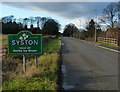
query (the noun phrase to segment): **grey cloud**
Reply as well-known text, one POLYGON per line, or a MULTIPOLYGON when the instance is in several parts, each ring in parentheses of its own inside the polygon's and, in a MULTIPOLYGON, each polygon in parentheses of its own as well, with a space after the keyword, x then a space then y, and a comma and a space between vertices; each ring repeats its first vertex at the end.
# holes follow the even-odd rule
POLYGON ((103 10, 109 2, 105 3, 107 2, 7 2, 9 3, 5 2, 3 4, 13 7, 19 8, 32 10, 34 11, 33 7, 34 8, 37 8, 37 11, 40 12, 42 11, 40 10, 44 10, 49 12, 49 13, 64 17, 71 19, 75 18, 84 17, 93 17, 93 13, 94 14, 92 10, 95 9, 97 10, 99 16, 100 15, 101 15, 103 10))

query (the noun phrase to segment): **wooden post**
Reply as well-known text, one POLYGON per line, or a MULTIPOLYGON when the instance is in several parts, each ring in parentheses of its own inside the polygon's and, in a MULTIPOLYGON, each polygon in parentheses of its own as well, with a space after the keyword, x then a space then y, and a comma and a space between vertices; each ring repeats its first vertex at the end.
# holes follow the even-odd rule
POLYGON ((38 59, 36 55, 35 60, 36 64, 36 68, 38 68, 38 59))
POLYGON ((23 55, 23 69, 25 73, 26 71, 26 57, 27 56, 23 55))

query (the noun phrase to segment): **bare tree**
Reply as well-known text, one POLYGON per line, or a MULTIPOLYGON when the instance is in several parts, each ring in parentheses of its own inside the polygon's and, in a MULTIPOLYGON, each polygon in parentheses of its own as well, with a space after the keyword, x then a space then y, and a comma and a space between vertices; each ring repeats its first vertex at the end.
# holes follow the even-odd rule
POLYGON ((108 5, 107 6, 103 11, 103 14, 104 16, 102 20, 102 21, 106 22, 110 22, 111 27, 114 28, 114 24, 115 16, 117 16, 118 12, 118 6, 117 8, 118 3, 111 3, 108 5))
POLYGON ((19 18, 16 20, 18 24, 19 24, 23 23, 23 19, 21 18, 19 18))
POLYGON ((7 23, 7 21, 6 17, 3 17, 2 20, 3 23, 7 23))
POLYGON ((13 22, 13 20, 14 16, 12 15, 8 16, 8 18, 9 22, 13 22))
POLYGON ((14 24, 15 23, 17 19, 15 17, 13 20, 14 24))
POLYGON ((35 21, 35 18, 33 17, 30 17, 29 19, 30 25, 32 28, 35 21))
POLYGON ((29 19, 28 18, 24 18, 23 20, 23 24, 25 28, 26 30, 27 28, 27 27, 29 19))
POLYGON ((118 7, 118 26, 120 29, 120 2, 119 0, 118 7))
POLYGON ((14 16, 12 15, 4 17, 2 19, 3 24, 4 23, 13 22, 13 20, 14 16))
POLYGON ((39 24, 41 20, 41 17, 37 16, 39 17, 35 17, 35 19, 37 23, 37 28, 39 28, 39 24))

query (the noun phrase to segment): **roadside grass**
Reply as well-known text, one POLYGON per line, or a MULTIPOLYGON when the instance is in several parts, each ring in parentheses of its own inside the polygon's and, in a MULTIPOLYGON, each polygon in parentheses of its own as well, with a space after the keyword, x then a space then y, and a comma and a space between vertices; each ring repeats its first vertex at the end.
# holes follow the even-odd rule
POLYGON ((89 41, 102 44, 105 45, 116 47, 120 48, 120 46, 113 44, 112 44, 101 42, 92 41, 95 39, 93 38, 87 38, 84 40, 89 41))
MULTIPOLYGON (((51 54, 49 55, 44 55, 38 58, 38 69, 35 68, 34 59, 33 59, 29 62, 27 62, 27 69, 26 73, 24 73, 21 71, 17 71, 18 69, 10 76, 10 80, 7 81, 3 84, 2 89, 5 90, 57 90, 58 86, 56 82, 57 82, 57 72, 58 68, 57 64, 58 58, 59 60, 58 54, 51 54), (18 72, 20 74, 15 74, 18 72)), ((19 65, 19 67, 17 68, 19 68, 23 66, 19 65)))
POLYGON ((58 53, 60 49, 57 48, 60 48, 60 41, 57 41, 61 39, 59 36, 58 38, 50 41, 43 45, 43 53, 48 53, 48 54, 52 53, 56 53, 57 52, 58 53), (51 45, 51 43, 52 43, 52 44, 51 45))
POLYGON ((98 43, 105 45, 116 47, 120 47, 120 46, 112 44, 100 42, 93 41, 93 42, 98 43))
MULTIPOLYGON (((58 90, 59 86, 57 82, 58 81, 58 77, 59 65, 58 66, 59 58, 59 54, 61 43, 60 38, 55 38, 57 39, 53 39, 43 45, 43 55, 39 56, 38 59, 38 67, 36 70, 35 63, 35 58, 29 59, 27 59, 27 70, 24 74, 23 69, 23 67, 21 61, 22 63, 22 59, 18 59, 18 62, 16 61, 18 64, 16 68, 10 71, 9 69, 7 70, 8 72, 9 77, 4 81, 2 88, 3 92, 5 90, 58 90)), ((14 60, 9 62, 10 59, 6 60, 4 60, 5 63, 6 66, 10 67, 11 64, 8 63, 13 62, 17 59, 13 59, 11 56, 11 60, 14 60), (6 65, 6 64, 10 64, 8 65, 6 65)))

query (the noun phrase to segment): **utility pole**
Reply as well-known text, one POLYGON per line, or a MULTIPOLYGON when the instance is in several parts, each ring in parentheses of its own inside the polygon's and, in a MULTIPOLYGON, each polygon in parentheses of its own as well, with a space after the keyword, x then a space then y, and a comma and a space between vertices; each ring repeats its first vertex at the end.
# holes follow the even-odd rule
POLYGON ((81 19, 79 19, 80 23, 80 30, 81 28, 81 19))
POLYGON ((95 16, 96 20, 95 25, 95 41, 97 41, 97 35, 96 31, 97 25, 97 10, 94 9, 93 11, 95 12, 95 16))

